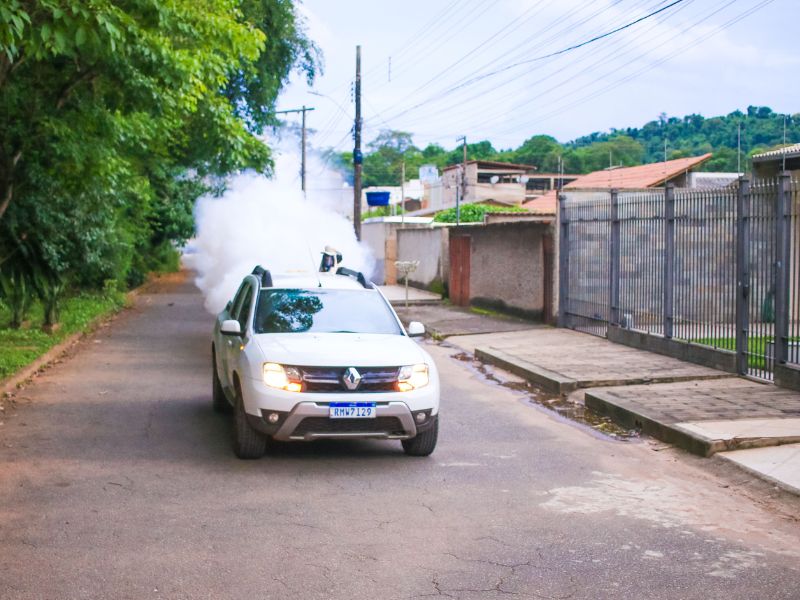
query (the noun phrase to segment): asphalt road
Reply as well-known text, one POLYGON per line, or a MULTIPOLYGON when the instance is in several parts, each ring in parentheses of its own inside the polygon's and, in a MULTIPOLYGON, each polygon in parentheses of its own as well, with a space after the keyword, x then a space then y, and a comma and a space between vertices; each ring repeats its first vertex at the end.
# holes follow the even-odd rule
POLYGON ((137 304, 7 402, 0 433, 0 598, 404 598, 439 596, 457 598, 800 598, 800 532, 798 503, 739 472, 645 442, 623 443, 599 437, 526 404, 518 393, 485 381, 444 346, 429 345, 442 374, 442 426, 438 450, 430 458, 406 458, 397 442, 358 442, 279 445, 259 462, 237 461, 230 449, 230 420, 211 411, 209 338, 212 321, 191 283, 166 279, 138 299, 137 304))

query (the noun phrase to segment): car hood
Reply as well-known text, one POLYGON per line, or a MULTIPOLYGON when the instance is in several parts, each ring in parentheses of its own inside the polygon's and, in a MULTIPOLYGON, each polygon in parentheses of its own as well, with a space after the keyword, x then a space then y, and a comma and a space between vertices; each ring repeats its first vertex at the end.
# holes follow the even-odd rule
POLYGON ((399 366, 427 362, 426 355, 413 339, 402 335, 341 333, 285 333, 283 334, 260 334, 255 336, 254 340, 261 350, 265 361, 298 366, 354 366, 358 367, 399 366))

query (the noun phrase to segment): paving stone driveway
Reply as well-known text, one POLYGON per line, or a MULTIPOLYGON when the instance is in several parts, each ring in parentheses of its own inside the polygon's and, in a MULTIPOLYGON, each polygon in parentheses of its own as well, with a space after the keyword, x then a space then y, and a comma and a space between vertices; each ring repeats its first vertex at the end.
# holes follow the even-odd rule
POLYGON ((635 407, 649 417, 664 423, 729 420, 784 418, 800 417, 800 393, 772 385, 759 383, 740 378, 733 378, 711 381, 707 380, 653 385, 641 385, 609 388, 602 390, 592 390, 592 395, 599 395, 619 406, 635 407))
POLYGON ((614 343, 602 338, 569 330, 543 327, 534 331, 505 332, 495 334, 452 337, 449 341, 471 352, 480 347, 488 356, 495 350, 514 360, 559 375, 564 379, 575 382, 575 387, 584 388, 602 385, 622 385, 628 383, 660 382, 693 379, 731 377, 730 375, 713 369, 614 343))

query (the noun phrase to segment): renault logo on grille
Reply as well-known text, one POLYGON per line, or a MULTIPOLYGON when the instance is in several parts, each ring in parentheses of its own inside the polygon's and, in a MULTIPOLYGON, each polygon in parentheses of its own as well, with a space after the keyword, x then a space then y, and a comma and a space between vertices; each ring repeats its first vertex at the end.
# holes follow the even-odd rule
POLYGON ((352 391, 357 389, 361 383, 362 377, 356 368, 350 367, 344 372, 343 377, 343 382, 347 389, 352 391))

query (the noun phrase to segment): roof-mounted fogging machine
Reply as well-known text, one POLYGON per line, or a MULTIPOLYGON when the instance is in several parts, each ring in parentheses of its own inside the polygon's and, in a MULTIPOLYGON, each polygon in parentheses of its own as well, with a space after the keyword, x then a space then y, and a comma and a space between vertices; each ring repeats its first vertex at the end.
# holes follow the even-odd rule
POLYGON ((319 272, 336 272, 343 258, 342 253, 330 246, 325 246, 319 268, 319 272))

